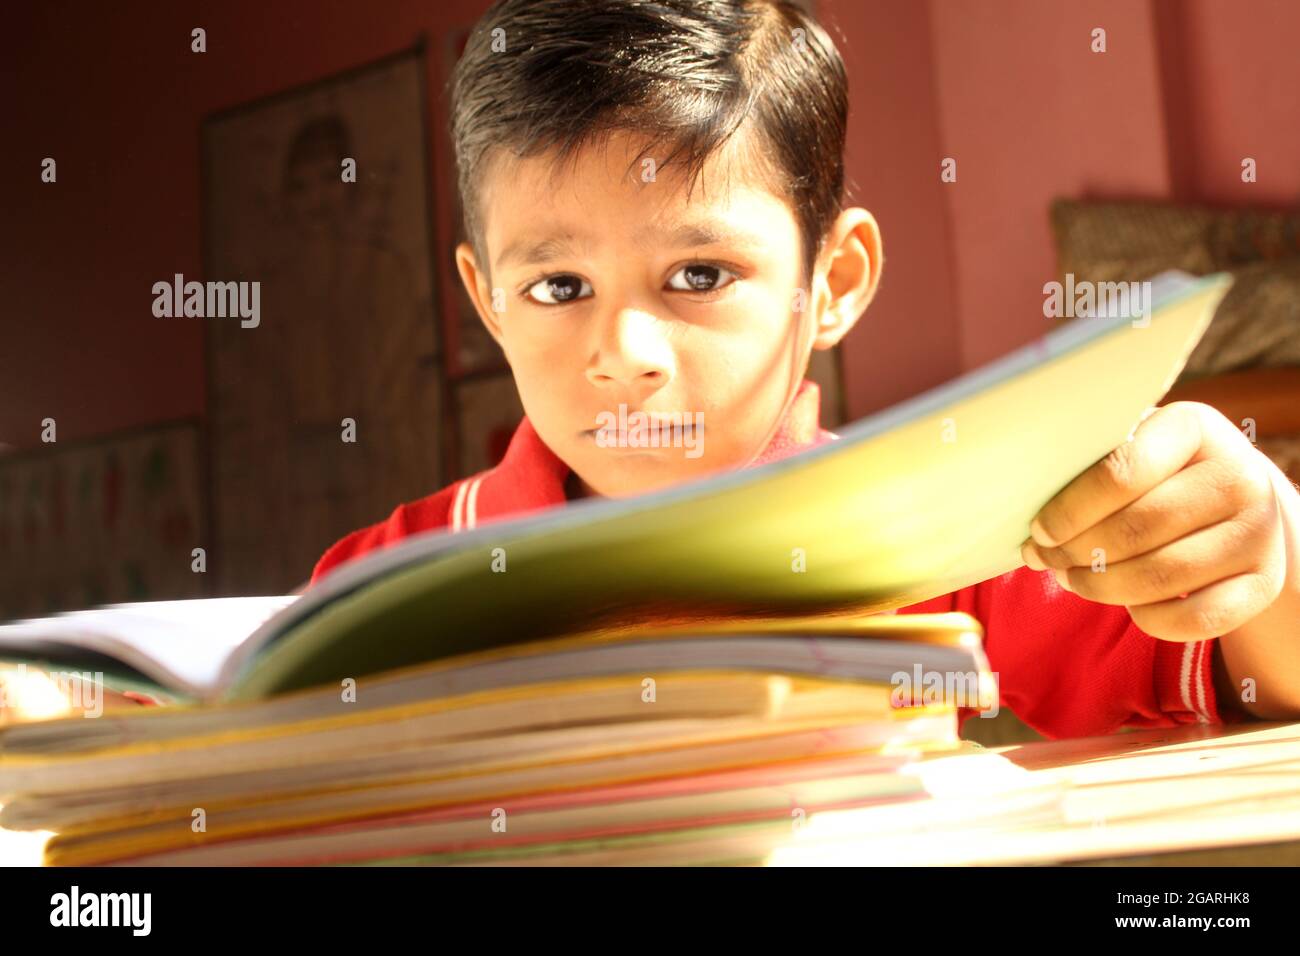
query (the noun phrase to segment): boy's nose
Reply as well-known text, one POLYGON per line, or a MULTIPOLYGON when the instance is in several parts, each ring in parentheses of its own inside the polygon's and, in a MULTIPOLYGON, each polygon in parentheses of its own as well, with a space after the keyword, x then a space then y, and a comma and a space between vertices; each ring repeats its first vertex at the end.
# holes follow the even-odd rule
POLYGON ((645 390, 645 395, 636 396, 641 399, 666 384, 675 374, 675 362, 672 349, 668 341, 669 328, 655 316, 641 310, 623 309, 611 317, 606 324, 586 372, 589 382, 599 387, 617 386, 645 390))

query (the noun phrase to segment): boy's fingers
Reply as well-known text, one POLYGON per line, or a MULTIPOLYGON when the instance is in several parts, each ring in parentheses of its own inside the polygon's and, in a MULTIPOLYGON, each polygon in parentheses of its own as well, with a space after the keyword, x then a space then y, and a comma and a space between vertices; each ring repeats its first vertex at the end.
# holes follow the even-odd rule
POLYGON ((1022 549, 1027 565, 1036 570, 1051 568, 1090 567, 1099 555, 1110 565, 1130 559, 1199 530, 1229 519, 1241 510, 1241 501, 1227 489, 1232 477, 1221 459, 1207 459, 1189 465, 1133 502, 1121 508, 1078 536, 1054 548, 1039 548, 1028 542, 1022 549))
POLYGON ((1271 603, 1268 597, 1273 583, 1262 572, 1246 572, 1224 579, 1191 594, 1185 599, 1178 598, 1144 605, 1128 607, 1130 617, 1141 630, 1160 639, 1181 642, 1197 641, 1228 634, 1245 624, 1271 603))
POLYGON ((1079 475, 1040 510, 1030 526, 1031 536, 1040 547, 1053 547, 1070 540, 1137 499, 1182 469, 1197 453, 1201 446, 1201 431, 1198 416, 1192 404, 1176 403, 1157 409, 1138 426, 1133 437, 1079 475))
POLYGON ((1062 585, 1084 599, 1110 605, 1136 606, 1176 599, 1181 595, 1193 593, 1226 578, 1251 571, 1265 569, 1281 581, 1281 574, 1275 567, 1271 538, 1258 523, 1233 520, 1218 523, 1132 559, 1106 564, 1103 571, 1081 566, 1055 572, 1062 585))

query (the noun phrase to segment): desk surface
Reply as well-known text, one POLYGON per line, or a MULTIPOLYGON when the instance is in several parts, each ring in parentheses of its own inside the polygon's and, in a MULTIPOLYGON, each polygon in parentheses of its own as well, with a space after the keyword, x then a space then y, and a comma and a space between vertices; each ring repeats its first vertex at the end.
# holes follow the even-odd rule
POLYGON ((921 773, 937 803, 952 803, 951 813, 917 803, 914 814, 900 808, 886 833, 878 825, 895 811, 846 810, 806 844, 774 853, 774 862, 880 864, 903 861, 921 865, 1011 865, 1055 863, 1177 865, 1292 864, 1300 862, 1300 723, 1278 724, 1253 723, 1229 726, 1192 725, 1166 730, 1146 730, 1101 737, 1037 742, 987 749, 982 756, 1000 759, 977 770, 976 753, 934 760, 941 773, 921 773))
POLYGON ((1300 723, 1250 723, 1230 726, 1191 725, 1169 730, 1147 730, 1099 738, 1041 742, 1000 748, 994 751, 1040 778, 1057 780, 1064 787, 1060 822, 1054 827, 999 837, 1008 841, 998 848, 986 848, 983 862, 1043 862, 1051 860, 1229 865, 1235 862, 1300 864, 1300 723))

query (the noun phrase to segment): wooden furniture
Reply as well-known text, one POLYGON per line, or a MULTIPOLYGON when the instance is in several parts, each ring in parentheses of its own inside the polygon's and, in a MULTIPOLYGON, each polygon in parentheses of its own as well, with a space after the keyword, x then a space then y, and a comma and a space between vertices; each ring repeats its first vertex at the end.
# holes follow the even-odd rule
POLYGON ((1250 369, 1197 379, 1176 385, 1165 397, 1163 404, 1179 401, 1196 401, 1211 405, 1240 427, 1248 420, 1254 422, 1258 446, 1277 463, 1293 482, 1300 482, 1300 366, 1250 369))

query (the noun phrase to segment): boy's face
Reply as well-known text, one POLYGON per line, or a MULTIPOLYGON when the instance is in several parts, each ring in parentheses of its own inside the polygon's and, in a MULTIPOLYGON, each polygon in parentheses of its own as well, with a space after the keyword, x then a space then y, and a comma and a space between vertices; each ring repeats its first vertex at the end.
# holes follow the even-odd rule
POLYGON ((803 254, 798 224, 787 204, 746 172, 741 152, 725 150, 710 159, 688 200, 685 184, 674 169, 654 169, 637 159, 640 143, 616 133, 607 143, 580 151, 573 163, 554 168, 548 156, 492 162, 479 191, 488 274, 478 267, 468 244, 457 250, 461 273, 483 319, 510 363, 525 411, 542 440, 580 477, 588 492, 618 497, 650 491, 721 470, 746 466, 765 449, 803 375, 814 340, 819 307, 801 286, 803 254), (691 428, 660 432, 657 447, 632 447, 636 411, 656 416, 678 414, 691 428))

